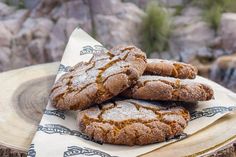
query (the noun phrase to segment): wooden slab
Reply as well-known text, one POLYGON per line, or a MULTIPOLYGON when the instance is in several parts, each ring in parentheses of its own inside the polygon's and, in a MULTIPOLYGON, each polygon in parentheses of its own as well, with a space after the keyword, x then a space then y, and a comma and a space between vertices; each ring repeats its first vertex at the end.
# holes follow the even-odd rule
MULTIPOLYGON (((36 131, 38 123, 39 123, 46 104, 47 104, 49 91, 54 81, 59 65, 59 63, 52 63, 48 64, 39 65, 11 71, 0 74, 0 80, 1 84, 0 93, 0 156, 8 157, 6 156, 19 157, 26 156, 26 152, 36 131)), ((173 156, 227 156, 232 157, 236 156, 235 152, 236 136, 236 114, 232 114, 222 118, 210 126, 184 140, 171 144, 143 155, 145 157, 168 156, 172 157, 173 156)))

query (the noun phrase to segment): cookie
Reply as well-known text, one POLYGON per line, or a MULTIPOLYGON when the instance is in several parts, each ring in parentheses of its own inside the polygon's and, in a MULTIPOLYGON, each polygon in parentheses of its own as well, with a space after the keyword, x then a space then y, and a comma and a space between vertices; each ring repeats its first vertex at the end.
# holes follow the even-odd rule
POLYGON ((172 102, 149 102, 140 100, 126 99, 127 100, 122 100, 110 102, 84 110, 79 112, 77 117, 79 129, 84 133, 96 140, 106 143, 122 145, 144 145, 158 142, 162 142, 172 138, 183 133, 183 131, 187 124, 190 119, 189 112, 185 109, 183 107, 177 106, 172 102))
POLYGON ((114 48, 107 53, 97 54, 87 63, 82 62, 75 66, 67 73, 62 76, 54 85, 51 91, 50 98, 52 103, 56 108, 64 110, 68 110, 69 109, 74 110, 87 108, 93 104, 97 103, 101 103, 117 95, 127 88, 131 85, 134 84, 143 73, 146 67, 146 56, 144 52, 134 46, 121 46, 114 48))
POLYGON ((145 70, 145 74, 150 75, 154 75, 167 76, 184 79, 188 78, 189 79, 194 79, 196 76, 198 71, 196 67, 192 66, 192 65, 181 62, 171 61, 167 60, 155 59, 148 59, 147 62, 147 66, 145 70))
POLYGON ((205 84, 196 82, 197 81, 186 79, 179 79, 168 77, 159 76, 143 75, 145 76, 141 76, 135 85, 122 92, 121 96, 122 95, 126 97, 131 98, 150 100, 161 100, 182 101, 191 101, 189 102, 198 101, 204 101, 209 100, 213 98, 213 92, 212 88, 205 84))

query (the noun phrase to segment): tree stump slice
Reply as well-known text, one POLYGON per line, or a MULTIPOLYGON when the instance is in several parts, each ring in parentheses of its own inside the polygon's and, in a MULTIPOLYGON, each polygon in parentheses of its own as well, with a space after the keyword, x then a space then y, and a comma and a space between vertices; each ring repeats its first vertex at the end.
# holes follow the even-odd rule
MULTIPOLYGON (((26 156, 28 150, 37 128, 48 100, 49 91, 53 84, 59 66, 58 62, 53 63, 38 65, 2 73, 0 73, 0 80, 1 84, 0 93, 0 157, 22 157, 26 156)), ((142 155, 143 157, 168 156, 211 156, 218 157, 223 156, 232 157, 236 157, 236 131, 235 127, 236 121, 236 113, 232 113, 220 119, 208 127, 189 137, 181 141, 176 142, 142 155)))

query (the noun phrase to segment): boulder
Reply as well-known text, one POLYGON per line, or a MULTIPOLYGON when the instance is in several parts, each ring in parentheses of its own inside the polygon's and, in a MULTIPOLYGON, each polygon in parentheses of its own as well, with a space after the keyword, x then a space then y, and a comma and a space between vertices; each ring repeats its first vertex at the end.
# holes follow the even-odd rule
POLYGON ((27 47, 30 54, 31 55, 32 63, 36 64, 37 63, 44 63, 45 61, 45 52, 44 47, 46 40, 47 39, 34 39, 36 40, 32 40, 27 47))
POLYGON ((185 0, 158 0, 159 3, 166 6, 167 7, 171 7, 182 6, 184 4, 185 0))
POLYGON ((6 46, 7 47, 11 45, 11 41, 13 37, 11 33, 5 26, 3 23, 0 23, 0 46, 2 47, 6 46))
POLYGON ((221 84, 234 91, 236 91, 236 55, 234 54, 235 55, 223 56, 217 59, 214 63, 211 68, 211 73, 210 78, 215 81, 221 84))
POLYGON ((50 20, 46 18, 28 18, 23 24, 22 29, 17 33, 15 37, 15 41, 17 45, 28 45, 28 44, 32 39, 39 38, 47 38, 49 35, 53 26, 53 22, 50 20))
POLYGON ((16 34, 20 29, 23 23, 29 14, 29 11, 25 9, 20 9, 22 10, 18 10, 12 14, 11 13, 8 17, 7 15, 2 22, 8 30, 11 30, 9 31, 13 34, 16 34))
POLYGON ((10 64, 11 50, 7 47, 0 47, 0 72, 10 69, 10 65, 8 64, 10 64))
POLYGON ((11 14, 13 12, 14 12, 15 9, 14 8, 7 5, 2 2, 0 2, 0 17, 1 17, 11 14))
POLYGON ((119 3, 115 6, 120 9, 117 9, 113 11, 115 12, 111 15, 106 15, 98 14, 94 15, 94 18, 96 30, 96 38, 108 48, 110 48, 116 45, 121 44, 133 44, 139 46, 140 46, 139 32, 138 31, 140 25, 142 21, 142 17, 145 15, 143 11, 138 8, 138 7, 131 3, 119 3))
POLYGON ((219 34, 221 35, 222 41, 222 48, 226 49, 227 50, 231 50, 235 52, 236 52, 236 30, 235 32, 236 24, 236 13, 225 13, 223 14, 222 15, 221 22, 219 30, 219 34))
POLYGON ((176 54, 183 53, 189 50, 191 50, 192 53, 188 53, 187 55, 193 56, 198 49, 202 47, 207 47, 209 44, 214 38, 214 31, 209 28, 208 24, 202 21, 198 21, 198 22, 191 24, 184 26, 186 27, 179 26, 175 29, 174 29, 170 38, 169 43, 171 53, 176 54))
POLYGON ((54 25, 52 21, 47 18, 37 18, 35 23, 35 27, 33 31, 34 38, 44 38, 48 37, 49 34, 54 25))
POLYGON ((65 42, 61 40, 60 40, 57 38, 52 36, 50 39, 50 42, 45 45, 45 51, 46 55, 45 53, 46 57, 45 55, 46 58, 45 58, 47 62, 58 61, 60 61, 62 57, 64 50, 65 46, 65 42))
POLYGON ((66 18, 67 16, 67 10, 66 5, 57 5, 57 7, 56 5, 50 13, 50 18, 54 20, 55 21, 56 21, 60 18, 66 18))
POLYGON ((10 63, 11 65, 11 69, 14 69, 23 67, 28 66, 32 64, 31 56, 27 48, 24 47, 26 46, 17 45, 13 45, 11 48, 12 51, 10 63))
POLYGON ((49 37, 49 41, 47 42, 45 46, 46 60, 49 61, 59 61, 61 58, 63 54, 64 49, 67 42, 67 22, 69 20, 63 17, 61 17, 53 27, 49 37))

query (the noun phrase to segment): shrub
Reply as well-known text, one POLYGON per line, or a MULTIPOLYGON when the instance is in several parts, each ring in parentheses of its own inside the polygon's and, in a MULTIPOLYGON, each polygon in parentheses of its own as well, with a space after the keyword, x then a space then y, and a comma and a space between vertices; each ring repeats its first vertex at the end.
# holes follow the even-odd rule
POLYGON ((146 16, 144 16, 142 23, 140 35, 141 35, 141 43, 143 48, 147 53, 148 57, 152 52, 160 52, 166 50, 168 47, 168 40, 170 32, 170 23, 169 16, 166 10, 162 7, 157 4, 159 3, 154 2, 150 2, 147 7, 146 12, 146 16))
POLYGON ((217 31, 220 23, 221 18, 222 8, 220 5, 216 4, 204 12, 204 18, 210 25, 215 31, 217 31))
POLYGON ((217 31, 218 27, 220 23, 221 14, 224 12, 236 12, 236 0, 194 0, 191 2, 195 5, 197 5, 204 9, 204 15, 203 13, 204 18, 210 25, 213 28, 217 31))

